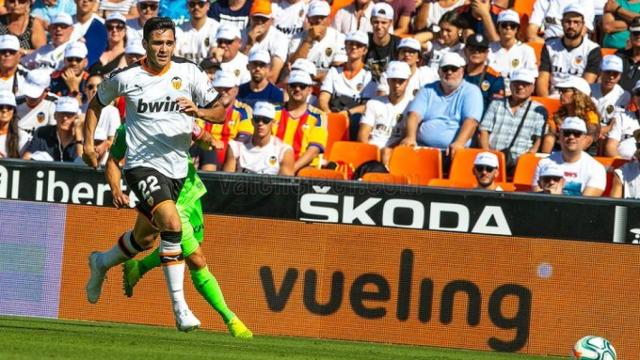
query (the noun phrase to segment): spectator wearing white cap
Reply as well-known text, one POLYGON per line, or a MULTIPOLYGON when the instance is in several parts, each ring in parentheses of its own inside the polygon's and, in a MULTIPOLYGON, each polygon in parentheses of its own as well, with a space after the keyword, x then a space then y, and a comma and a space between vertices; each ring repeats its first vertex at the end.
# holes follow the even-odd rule
POLYGON ((79 119, 79 114, 80 110, 78 101, 72 97, 62 97, 56 101, 55 113, 56 125, 48 125, 37 129, 34 134, 23 155, 23 159, 28 160, 32 159, 32 154, 41 153, 47 154, 53 161, 64 162, 71 162, 75 161, 77 157, 81 156, 83 151, 82 143, 83 143, 82 123, 79 119))
POLYGON ((276 28, 286 35, 290 43, 296 34, 302 33, 304 30, 304 25, 308 8, 308 2, 304 0, 281 0, 272 4, 273 18, 273 23, 276 28))
POLYGON ((573 3, 565 8, 562 19, 563 37, 549 38, 542 49, 539 70, 539 75, 536 86, 536 95, 544 97, 558 94, 554 86, 572 76, 582 77, 590 83, 596 82, 602 57, 600 47, 588 38, 584 25, 586 20, 585 9, 586 4, 573 3))
POLYGON ((268 52, 262 49, 256 49, 249 53, 249 62, 247 67, 251 75, 251 81, 241 85, 239 89, 238 99, 251 107, 258 101, 264 101, 276 105, 281 105, 284 101, 284 94, 282 90, 276 86, 267 78, 270 71, 270 64, 271 58, 268 52))
POLYGON ((227 23, 223 23, 218 29, 216 36, 217 47, 212 50, 212 62, 219 65, 222 70, 233 73, 238 79, 240 84, 246 83, 251 79, 250 74, 247 68, 248 61, 248 57, 240 51, 242 45, 240 32, 235 25, 227 23))
POLYGON ((52 23, 51 21, 56 15, 65 13, 71 16, 76 15, 76 6, 73 0, 35 0, 31 8, 31 15, 41 20, 45 28, 52 23))
POLYGON ((614 170, 613 182, 610 193, 610 197, 615 198, 640 199, 640 129, 638 129, 632 133, 632 139, 635 146, 635 150, 631 161, 619 168, 614 170))
POLYGON ((55 125, 55 119, 54 117, 56 96, 49 93, 48 89, 50 84, 50 75, 48 69, 36 69, 28 72, 25 80, 21 87, 21 92, 24 96, 24 101, 18 104, 16 111, 19 121, 19 127, 27 132, 31 136, 37 128, 47 125, 55 125))
MULTIPOLYGON (((103 166, 106 164, 110 147, 113 142, 118 128, 121 124, 121 120, 119 111, 113 104, 109 104, 102 109, 96 128, 94 136, 95 151, 96 151, 99 164, 103 166)), ((84 89, 83 94, 86 101, 81 108, 81 113, 85 114, 87 110, 89 103, 96 93, 99 85, 105 78, 100 74, 92 74, 87 79, 84 89)))
POLYGON ((492 191, 503 191, 496 181, 499 168, 498 156, 491 152, 480 152, 475 157, 472 171, 477 182, 476 187, 478 189, 492 191))
POLYGON ((292 146, 295 160, 294 173, 306 166, 319 166, 321 161, 321 155, 326 147, 328 135, 326 114, 319 109, 306 103, 311 94, 313 81, 307 72, 300 70, 293 70, 289 75, 286 88, 288 99, 283 106, 276 108, 274 132, 283 142, 292 146))
POLYGON ((394 19, 393 8, 387 2, 378 2, 373 7, 371 21, 373 31, 368 36, 368 40, 369 44, 367 53, 365 57, 365 64, 374 77, 375 81, 379 81, 380 77, 385 70, 387 64, 395 58, 398 46, 401 40, 399 37, 391 33, 391 27, 394 19))
POLYGON ((431 67, 434 71, 438 71, 440 61, 445 54, 450 53, 456 53, 464 57, 464 43, 461 41, 463 33, 463 25, 458 14, 454 11, 449 11, 442 16, 438 25, 439 31, 436 40, 428 41, 426 46, 427 58, 427 66, 431 67))
POLYGON ((532 184, 534 191, 540 191, 538 180, 541 174, 542 169, 549 162, 555 162, 562 170, 565 183, 563 189, 563 195, 586 196, 601 196, 606 186, 606 172, 604 166, 588 154, 582 150, 584 146, 583 144, 587 130, 584 120, 576 117, 569 117, 565 119, 560 128, 560 138, 561 150, 554 152, 547 158, 542 160, 538 163, 532 184))
POLYGON ((273 121, 276 115, 276 110, 272 104, 265 102, 256 102, 252 119, 254 130, 252 136, 243 141, 230 140, 223 170, 229 172, 238 172, 273 175, 290 176, 294 176, 294 156, 292 148, 277 137, 272 134, 273 121))
POLYGON ((22 65, 29 69, 33 69, 41 67, 48 68, 51 72, 61 69, 64 57, 64 49, 71 39, 73 28, 73 18, 68 14, 62 12, 51 17, 49 28, 49 33, 50 41, 44 46, 23 57, 21 60, 22 65))
POLYGON ((416 96, 409 106, 407 121, 407 134, 401 143, 405 145, 415 145, 436 147, 442 149, 448 157, 453 157, 458 149, 469 146, 483 113, 483 101, 480 89, 475 85, 469 83, 463 79, 465 62, 463 58, 456 53, 446 53, 440 63, 439 73, 441 80, 428 85, 419 90, 416 96))
POLYGON ((364 111, 364 102, 374 96, 377 86, 370 71, 365 68, 364 57, 367 51, 368 42, 368 38, 366 34, 361 32, 354 32, 347 35, 345 42, 348 60, 346 64, 341 68, 331 68, 327 74, 322 84, 320 94, 318 98, 318 104, 320 109, 326 112, 343 112, 351 119, 351 137, 355 139, 359 127, 358 123, 359 117, 364 111))
MULTIPOLYGON (((640 122, 639 124, 640 115, 637 110, 633 111, 615 110, 613 113, 610 131, 608 131, 605 147, 604 155, 610 157, 620 157, 626 159, 633 159, 636 152, 636 143, 634 137, 636 130, 640 129, 640 122)), ((634 107, 638 110, 640 103, 640 82, 639 80, 633 90, 632 102, 634 107)))
MULTIPOLYGON (((97 8, 95 0, 74 0, 76 5, 76 14, 73 18, 74 27, 73 32, 71 37, 72 41, 80 40, 85 42, 88 50, 87 58, 88 62, 87 66, 91 66, 97 61, 107 45, 107 32, 104 23, 104 19, 96 15, 97 8)), ((142 40, 142 31, 141 29, 139 39, 142 40)), ((131 36, 133 38, 133 31, 131 36)))
POLYGON ((516 70, 524 68, 537 74, 538 70, 535 53, 532 47, 519 41, 517 37, 520 27, 520 17, 518 13, 509 9, 501 11, 497 18, 497 24, 499 41, 491 43, 489 49, 490 49, 488 63, 492 68, 500 72, 503 77, 508 78, 510 74, 516 70))
POLYGON ((586 28, 585 30, 594 31, 594 0, 536 0, 533 7, 533 11, 530 17, 527 32, 527 41, 536 41, 541 42, 555 37, 559 38, 563 36, 564 28, 564 15, 568 6, 572 6, 573 10, 578 8, 583 18, 583 23, 586 28), (542 38, 537 34, 544 28, 544 34, 542 38))
POLYGON ((13 35, 0 35, 0 91, 9 91, 15 94, 19 94, 19 87, 23 82, 28 72, 19 64, 21 57, 20 44, 18 38, 13 35))
POLYGON ((208 57, 213 48, 216 44, 216 37, 217 31, 220 25, 217 21, 207 16, 210 5, 209 1, 205 0, 185 0, 190 16, 190 20, 180 25, 181 35, 176 37, 176 55, 183 57, 196 63, 200 63, 204 59, 208 57))
POLYGON ((380 150, 380 159, 386 165, 388 165, 391 153, 391 149, 398 145, 405 136, 405 121, 407 108, 412 98, 406 95, 406 89, 409 83, 408 79, 411 77, 411 70, 407 63, 400 61, 392 61, 388 65, 384 76, 387 82, 387 87, 389 90, 389 95, 374 98, 368 101, 365 105, 365 110, 360 122, 360 126, 358 134, 358 141, 376 145, 380 150))
POLYGON ((191 147, 190 152, 193 158, 197 160, 198 168, 204 171, 214 171, 219 169, 225 161, 226 154, 230 140, 249 137, 253 132, 253 127, 251 122, 252 112, 251 107, 244 103, 237 100, 238 90, 238 81, 234 74, 220 70, 215 73, 212 83, 213 87, 220 95, 220 101, 225 109, 225 114, 224 121, 219 124, 211 124, 201 120, 197 120, 197 124, 206 132, 210 134, 212 139, 212 148, 208 150, 203 149, 196 145, 191 147))
POLYGON ((631 97, 630 93, 622 88, 619 84, 622 77, 623 67, 623 60, 616 55, 608 55, 603 58, 600 68, 601 71, 598 83, 591 84, 591 95, 597 107, 600 117, 602 129, 600 134, 605 136, 609 132, 612 120, 616 111, 623 111, 629 103, 631 97))
POLYGON ((0 35, 13 34, 18 38, 21 49, 26 53, 45 45, 46 41, 45 24, 41 19, 31 15, 31 9, 32 1, 22 1, 14 0, 14 1, 5 1, 4 6, 7 12, 0 16, 0 35))
POLYGON ((136 7, 138 16, 133 18, 128 19, 126 23, 127 27, 127 42, 134 41, 142 42, 143 37, 143 28, 146 21, 153 17, 158 17, 160 1, 158 0, 136 0, 136 7))
POLYGON ((525 152, 536 153, 540 146, 548 114, 543 105, 530 99, 534 89, 535 73, 527 69, 520 69, 513 72, 510 84, 510 96, 492 101, 484 115, 479 126, 478 143, 481 148, 501 151, 505 152, 506 160, 506 171, 511 174, 515 168, 517 160, 525 152))
POLYGON ((135 5, 135 0, 99 0, 98 14, 102 17, 106 19, 110 15, 115 13, 119 13, 123 15, 128 19, 138 17, 137 9, 135 5))
POLYGON ((325 1, 319 0, 315 0, 310 3, 307 15, 307 20, 309 24, 309 28, 295 36, 292 41, 290 48, 289 62, 292 63, 300 58, 305 58, 310 60, 316 65, 318 73, 317 77, 318 81, 322 81, 331 67, 334 58, 339 51, 345 48, 345 36, 330 26, 330 20, 329 16, 331 12, 330 5, 325 1))
POLYGON ((371 16, 374 4, 373 0, 355 0, 349 5, 338 10, 334 18, 331 26, 339 32, 345 34, 355 31, 361 31, 369 33, 374 31, 371 24, 371 16))
POLYGON ((24 130, 20 129, 18 123, 19 119, 16 114, 16 103, 14 94, 7 91, 0 91, 0 159, 9 158, 13 158, 18 159, 22 157, 23 150, 29 139, 29 135, 24 130))
POLYGON ((52 72, 51 77, 50 92, 60 96, 67 96, 76 97, 81 103, 81 97, 85 82, 88 76, 88 72, 84 70, 87 63, 87 49, 84 43, 78 41, 69 43, 66 47, 64 53, 64 66, 58 71, 52 72))
POLYGON ((248 26, 250 10, 253 2, 249 0, 220 0, 212 3, 208 15, 210 17, 222 24, 228 24, 236 27, 239 31, 243 31, 248 26))
POLYGON ((605 35, 602 41, 603 47, 608 48, 625 49, 630 36, 628 28, 633 19, 640 16, 640 4, 634 1, 611 1, 606 1, 604 8, 604 14, 602 18, 602 28, 605 35))
POLYGON ((254 0, 251 8, 249 25, 246 30, 242 33, 243 39, 243 45, 242 52, 247 55, 253 49, 263 49, 268 51, 271 57, 271 68, 268 77, 271 82, 276 83, 288 57, 289 51, 289 41, 286 35, 276 28, 273 24, 271 4, 271 0, 254 0))
MULTIPOLYGON (((403 38, 398 45, 398 60, 405 62, 409 65, 411 72, 411 76, 405 91, 405 95, 407 99, 413 99, 419 89, 426 85, 440 80, 438 72, 427 66, 420 66, 421 60, 421 49, 420 42, 413 38, 403 38)), ((380 96, 389 94, 389 90, 385 75, 383 72, 376 93, 380 96)))
POLYGON ((141 42, 136 39, 132 41, 128 41, 125 50, 125 56, 126 66, 129 66, 146 56, 146 51, 142 45, 141 42))
POLYGON ((595 154, 595 143, 599 140, 600 124, 600 117, 596 106, 591 97, 591 88, 589 83, 583 78, 573 76, 555 86, 560 92, 560 107, 549 120, 547 126, 547 130, 544 137, 541 151, 548 153, 555 149, 558 149, 560 144, 556 143, 557 138, 560 125, 566 117, 577 117, 582 119, 585 123, 588 130, 584 140, 580 143, 585 146, 584 150, 592 150, 595 154))
POLYGON ((540 169, 540 174, 538 178, 538 187, 537 192, 552 195, 562 195, 565 182, 564 177, 564 172, 562 168, 556 163, 552 161, 547 161, 540 169))
POLYGON ((126 61, 124 58, 126 42, 126 19, 124 15, 118 12, 112 12, 106 19, 105 24, 107 31, 107 45, 103 52, 97 61, 89 68, 89 72, 94 73, 100 73, 106 76, 113 71, 126 66, 126 61))

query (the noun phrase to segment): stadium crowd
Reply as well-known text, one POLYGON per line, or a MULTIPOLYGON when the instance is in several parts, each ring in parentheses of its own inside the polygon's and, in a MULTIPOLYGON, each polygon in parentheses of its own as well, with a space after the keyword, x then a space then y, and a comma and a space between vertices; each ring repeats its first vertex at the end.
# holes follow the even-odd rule
MULTIPOLYGON (((271 174, 343 178, 410 184, 544 192, 554 194, 640 198, 640 43, 640 2, 621 0, 333 0, 217 0, 166 0, 171 7, 187 7, 189 19, 177 20, 175 54, 201 65, 227 111, 222 125, 196 120, 197 133, 208 133, 213 140, 205 146, 196 137, 190 153, 201 171, 238 171, 271 174)), ((81 163, 83 116, 102 79, 124 67, 140 65, 145 53, 142 28, 147 20, 160 15, 163 0, 5 0, 0 14, 0 158, 81 163)), ((118 126, 126 120, 125 103, 118 99, 102 111, 94 139, 101 162, 105 163, 118 126)))

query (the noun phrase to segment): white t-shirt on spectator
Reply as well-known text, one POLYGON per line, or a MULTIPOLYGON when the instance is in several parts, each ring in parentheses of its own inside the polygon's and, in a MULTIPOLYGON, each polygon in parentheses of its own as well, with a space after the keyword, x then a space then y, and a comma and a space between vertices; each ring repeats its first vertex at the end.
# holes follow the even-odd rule
POLYGON ((636 151, 636 143, 633 137, 633 132, 638 129, 640 129, 640 125, 634 114, 630 112, 616 111, 613 116, 614 120, 614 123, 609 132, 608 137, 619 141, 618 148, 618 152, 621 157, 627 159, 631 159, 636 151))
POLYGON ((350 5, 337 11, 331 26, 339 32, 343 34, 348 34, 355 31, 368 32, 366 33, 374 32, 371 23, 371 15, 374 3, 373 2, 369 2, 363 12, 363 15, 358 22, 356 15, 355 2, 350 5))
POLYGON ((20 87, 26 80, 27 70, 22 67, 22 65, 18 65, 18 67, 14 75, 4 78, 0 77, 0 91, 7 91, 13 93, 14 85, 17 85, 18 92, 15 95, 17 96, 22 95, 20 91, 20 87))
POLYGON ((538 180, 542 168, 549 162, 554 162, 560 166, 564 173, 565 184, 563 190, 563 194, 568 195, 580 196, 585 188, 589 187, 604 190, 606 186, 606 171, 603 165, 601 164, 587 153, 583 151, 579 160, 572 163, 566 163, 563 159, 561 150, 552 153, 549 157, 541 160, 536 169, 532 184, 537 187, 538 180))
POLYGON ((47 125, 55 125, 56 121, 54 117, 55 109, 55 98, 49 95, 44 99, 34 108, 30 108, 25 102, 18 105, 16 109, 16 114, 20 119, 18 123, 19 128, 29 133, 31 138, 36 128, 47 125))
MULTIPOLYGON (((324 37, 319 41, 314 41, 306 58, 315 64, 319 71, 327 71, 331 66, 334 57, 337 52, 345 49, 345 35, 337 31, 331 27, 328 27, 324 37)), ((290 49, 290 53, 294 53, 299 47, 301 43, 306 36, 306 32, 302 32, 294 37, 291 43, 290 49)))
POLYGON ((199 64, 203 59, 208 58, 210 49, 216 45, 216 33, 219 27, 219 23, 215 20, 207 17, 204 26, 199 30, 194 28, 190 22, 183 23, 180 27, 182 31, 176 42, 176 55, 180 56, 199 64))
POLYGON ((64 51, 69 42, 66 42, 55 48, 51 42, 42 47, 25 56, 21 60, 21 64, 28 69, 45 68, 51 69, 51 71, 58 70, 63 67, 64 55, 64 51))
POLYGON ((601 118, 601 123, 608 124, 613 117, 616 111, 623 111, 624 109, 629 103, 631 99, 631 94, 623 89, 622 87, 617 84, 614 87, 607 95, 603 96, 599 82, 590 85, 592 91, 591 96, 595 103, 601 118))
POLYGON ((140 25, 139 18, 135 18, 127 20, 126 24, 127 28, 127 43, 131 42, 135 39, 136 39, 141 42, 143 38, 143 27, 144 26, 140 25))
POLYGON ((427 46, 428 50, 430 53, 430 58, 427 65, 435 71, 438 71, 440 61, 442 57, 445 53, 453 52, 457 53, 464 58, 464 43, 459 43, 450 48, 440 44, 441 43, 437 41, 430 41, 427 46))
POLYGON ((289 41, 297 34, 303 32, 303 28, 307 12, 308 6, 307 2, 303 0, 292 4, 285 0, 272 3, 272 9, 273 25, 285 35, 289 41))
MULTIPOLYGON (((423 66, 418 68, 414 74, 409 78, 409 82, 405 91, 405 97, 409 99, 413 99, 418 90, 424 86, 433 82, 440 80, 438 73, 431 68, 426 66, 423 66)), ((380 79, 380 83, 378 86, 377 91, 384 95, 388 95, 389 88, 387 80, 386 75, 383 73, 380 79)))
POLYGON ((234 73, 239 80, 239 84, 243 84, 251 80, 251 76, 247 68, 248 58, 244 53, 238 52, 234 58, 228 62, 224 62, 220 64, 221 70, 228 72, 234 73))
POLYGON ((286 151, 293 148, 275 136, 271 136, 269 143, 265 146, 259 147, 253 144, 250 136, 245 142, 230 140, 228 150, 231 151, 237 162, 237 172, 244 172, 275 175, 279 174, 280 164, 286 151))
POLYGON ((503 77, 507 78, 515 70, 524 68, 537 74, 538 70, 534 49, 530 46, 524 43, 518 42, 508 50, 502 47, 498 41, 490 44, 490 50, 488 58, 488 65, 497 71, 500 72, 503 77))
POLYGON ((572 3, 576 3, 585 10, 587 14, 584 19, 587 29, 594 31, 594 0, 536 0, 534 4, 532 13, 528 23, 544 27, 544 38, 559 37, 563 36, 563 31, 561 23, 563 11, 565 7, 572 3))
POLYGON ((465 4, 465 0, 459 0, 448 8, 442 8, 437 1, 429 3, 429 9, 427 19, 427 26, 438 25, 441 18, 446 12, 453 10, 465 4))
POLYGON ((106 11, 107 15, 114 12, 118 12, 124 14, 122 15, 126 15, 130 12, 131 7, 135 5, 135 0, 124 0, 117 2, 113 2, 106 0, 100 0, 99 4, 99 8, 98 10, 101 14, 106 11))
POLYGON ((338 68, 330 68, 320 89, 322 91, 328 92, 334 96, 346 96, 353 97, 354 101, 359 101, 362 99, 369 99, 374 97, 377 86, 377 84, 373 79, 371 72, 363 68, 351 79, 347 79, 344 75, 344 71, 342 67, 338 68))
MULTIPOLYGON (((28 142, 30 138, 29 134, 21 129, 19 129, 18 137, 19 141, 19 154, 21 157, 24 151, 25 146, 28 142)), ((8 152, 6 140, 7 138, 7 134, 2 134, 4 135, 0 135, 0 159, 8 157, 8 152)))
POLYGON ((369 143, 376 145, 379 148, 396 145, 404 136, 405 121, 401 121, 405 118, 407 106, 411 100, 405 96, 398 104, 392 104, 387 96, 373 98, 366 102, 365 111, 360 121, 361 124, 365 124, 372 127, 370 135, 369 143))
MULTIPOLYGON (((286 63, 289 51, 289 40, 285 34, 284 34, 274 26, 271 26, 266 35, 261 41, 254 44, 251 49, 253 50, 258 49, 263 49, 269 52, 272 58, 278 57, 286 63)), ((247 44, 247 33, 250 29, 248 27, 247 30, 242 33, 242 38, 243 44, 247 44)))
POLYGON ((633 160, 620 168, 614 170, 614 174, 620 179, 623 185, 624 198, 640 199, 640 164, 637 160, 633 160))
MULTIPOLYGON (((99 141, 103 141, 114 137, 117 129, 121 123, 119 111, 114 105, 109 105, 104 107, 102 111, 98 122, 96 128, 94 136, 94 140, 99 141)), ((106 165, 108 157, 108 151, 100 160, 100 165, 106 165)))

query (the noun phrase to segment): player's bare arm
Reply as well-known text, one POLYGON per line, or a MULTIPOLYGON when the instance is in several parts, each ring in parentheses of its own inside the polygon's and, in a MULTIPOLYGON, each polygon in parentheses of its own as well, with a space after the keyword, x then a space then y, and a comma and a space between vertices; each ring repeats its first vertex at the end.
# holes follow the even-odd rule
POLYGON ((184 97, 179 97, 177 101, 181 111, 191 116, 196 117, 205 121, 218 124, 224 122, 225 109, 221 102, 217 99, 207 108, 200 108, 195 105, 192 101, 184 97))
POLYGON ((104 106, 98 101, 97 96, 94 96, 89 105, 85 119, 83 131, 84 135, 84 141, 82 158, 85 163, 92 168, 97 168, 98 166, 97 154, 95 150, 94 141, 94 136, 97 123, 104 106))
POLYGON ((121 184, 121 180, 122 176, 120 167, 119 165, 119 161, 110 155, 108 158, 105 169, 105 176, 108 184, 111 190, 113 198, 113 203, 116 208, 127 208, 129 203, 129 197, 122 192, 121 184))

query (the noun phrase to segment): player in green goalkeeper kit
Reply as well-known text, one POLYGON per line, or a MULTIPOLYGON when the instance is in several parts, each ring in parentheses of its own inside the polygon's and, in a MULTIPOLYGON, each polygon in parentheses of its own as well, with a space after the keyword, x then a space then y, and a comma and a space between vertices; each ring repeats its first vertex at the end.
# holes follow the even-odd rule
MULTIPOLYGON (((200 247, 204 237, 203 215, 200 198, 207 192, 190 159, 189 161, 188 173, 176 203, 182 224, 182 236, 181 245, 184 256, 190 271, 192 281, 195 287, 207 302, 221 315, 231 334, 235 337, 247 339, 253 337, 252 333, 232 311, 227 307, 221 290, 216 279, 207 268, 205 256, 200 247)), ((114 205, 119 208, 128 207, 129 199, 122 191, 120 186, 122 177, 119 163, 124 157, 127 149, 125 131, 125 125, 121 125, 117 130, 107 163, 105 173, 114 198, 114 205)), ((131 297, 136 284, 147 272, 161 265, 159 250, 158 248, 141 260, 132 259, 127 261, 123 264, 123 285, 126 296, 131 297)))

